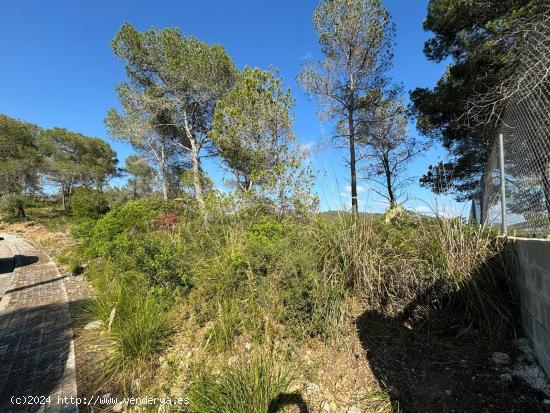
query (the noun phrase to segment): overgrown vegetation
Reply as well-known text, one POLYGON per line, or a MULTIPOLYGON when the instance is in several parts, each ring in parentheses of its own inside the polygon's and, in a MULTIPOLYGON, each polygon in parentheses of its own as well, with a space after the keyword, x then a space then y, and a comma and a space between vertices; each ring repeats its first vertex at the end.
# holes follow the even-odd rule
MULTIPOLYGON (((131 144, 137 154, 126 158, 127 184, 120 188, 103 188, 110 178, 119 174, 115 152, 105 142, 60 128, 44 129, 0 114, 0 145, 10 150, 0 154, 0 200, 8 222, 34 219, 53 230, 68 230, 75 240, 59 258, 73 276, 83 273, 96 292, 83 317, 93 325, 82 334, 88 359, 85 369, 95 392, 113 392, 118 395, 185 394, 190 412, 273 412, 283 405, 304 403, 296 384, 316 375, 316 357, 304 358, 301 352, 312 343, 329 343, 339 350, 347 345, 346 339, 361 336, 359 325, 370 315, 417 330, 457 337, 473 329, 491 344, 514 336, 516 319, 514 268, 503 261, 506 242, 489 229, 465 224, 461 218, 425 217, 404 210, 398 203, 405 164, 424 147, 407 135, 407 115, 397 89, 388 77, 394 28, 380 0, 322 0, 313 17, 325 60, 305 66, 299 81, 317 99, 349 151, 351 213, 319 214, 307 163, 308 151, 297 143, 293 132, 294 100, 276 69, 236 68, 223 47, 205 43, 174 28, 139 30, 126 22, 111 42, 112 50, 125 63, 128 80, 117 87, 121 110, 110 109, 105 120, 110 135, 131 144), (358 213, 358 170, 373 178, 381 195, 391 206, 385 216, 358 213), (232 193, 222 194, 208 176, 201 159, 212 156, 233 174, 232 193), (59 195, 43 195, 43 177, 58 186, 59 195)), ((361 395, 364 407, 376 411, 400 411, 402 406, 388 387, 361 395)), ((412 93, 416 112, 431 112, 424 98, 435 94, 424 91, 412 93)), ((448 45, 431 42, 431 53, 437 61, 453 52, 448 45)), ((427 27, 440 19, 440 1, 432 0, 427 27)), ((419 127, 427 132, 435 127, 421 115, 419 127)), ((357 366, 360 354, 350 350, 357 366)))
MULTIPOLYGON (((160 357, 170 352, 177 331, 192 329, 205 360, 215 360, 222 354, 240 354, 243 341, 250 348, 269 349, 273 342, 285 342, 295 347, 315 337, 325 341, 349 331, 350 321, 358 311, 372 310, 389 317, 404 317, 413 325, 432 324, 456 335, 465 328, 475 328, 491 340, 497 341, 514 334, 513 276, 506 271, 501 258, 503 243, 490 231, 465 225, 458 220, 427 218, 404 212, 390 220, 372 216, 277 215, 256 207, 236 211, 230 200, 220 200, 208 211, 209 221, 206 225, 194 206, 181 201, 139 200, 115 208, 94 223, 83 221, 81 252, 91 263, 86 273, 99 294, 90 310, 90 317, 102 321, 100 364, 94 362, 93 370, 100 383, 119 383, 122 391, 131 393, 131 383, 136 377, 153 386, 152 375, 160 357)), ((240 369, 219 361, 213 371, 190 369, 186 372, 193 411, 238 411, 232 407, 257 404, 259 411, 267 411, 268 401, 289 385, 276 371, 268 372, 270 364, 251 359, 245 354, 246 368, 240 369)))

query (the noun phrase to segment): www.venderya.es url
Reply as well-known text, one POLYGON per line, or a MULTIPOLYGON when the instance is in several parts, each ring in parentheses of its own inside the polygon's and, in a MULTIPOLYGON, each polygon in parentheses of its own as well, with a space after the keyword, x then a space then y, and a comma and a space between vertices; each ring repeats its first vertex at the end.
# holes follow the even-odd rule
POLYGON ((20 406, 27 405, 52 405, 50 404, 65 405, 115 405, 121 403, 125 405, 135 406, 136 405, 142 406, 151 405, 185 405, 189 404, 189 399, 184 397, 151 397, 147 396, 141 397, 126 397, 122 398, 99 396, 84 397, 66 396, 58 396, 53 398, 50 396, 12 396, 10 400, 11 404, 20 406))

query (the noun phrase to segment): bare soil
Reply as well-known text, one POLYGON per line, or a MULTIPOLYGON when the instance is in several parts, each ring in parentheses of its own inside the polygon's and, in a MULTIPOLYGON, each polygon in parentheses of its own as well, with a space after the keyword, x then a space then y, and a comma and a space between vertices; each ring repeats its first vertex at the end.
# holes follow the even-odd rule
POLYGON ((550 412, 550 407, 542 402, 549 397, 527 385, 519 379, 510 374, 509 366, 495 364, 491 359, 491 354, 496 350, 509 353, 513 364, 518 354, 510 341, 493 344, 482 338, 474 328, 464 332, 458 338, 455 331, 450 331, 445 329, 432 331, 427 328, 415 328, 409 323, 382 317, 367 312, 357 319, 358 333, 366 353, 371 368, 381 385, 388 390, 396 404, 404 411, 417 412, 550 412))

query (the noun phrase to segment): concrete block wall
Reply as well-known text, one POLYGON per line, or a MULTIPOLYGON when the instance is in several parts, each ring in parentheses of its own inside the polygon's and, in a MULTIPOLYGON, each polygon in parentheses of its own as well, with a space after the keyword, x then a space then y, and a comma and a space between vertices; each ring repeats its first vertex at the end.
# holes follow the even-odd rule
POLYGON ((518 258, 518 281, 521 310, 522 325, 526 335, 530 339, 541 366, 550 378, 550 241, 520 238, 511 238, 518 258))

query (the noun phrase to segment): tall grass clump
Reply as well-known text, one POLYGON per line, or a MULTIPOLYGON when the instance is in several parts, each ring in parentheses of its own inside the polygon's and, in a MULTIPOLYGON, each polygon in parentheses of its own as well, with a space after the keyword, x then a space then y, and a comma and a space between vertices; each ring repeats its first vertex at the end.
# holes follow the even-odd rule
POLYGON ((215 350, 220 351, 229 349, 233 344, 234 340, 242 331, 242 322, 240 312, 243 306, 239 306, 237 302, 233 300, 228 300, 218 304, 218 314, 211 329, 208 334, 207 345, 213 347, 215 350))
POLYGON ((456 219, 438 219, 436 225, 431 225, 430 232, 423 228, 426 238, 434 238, 439 250, 433 253, 434 259, 443 261, 436 297, 444 316, 455 318, 462 328, 473 327, 478 328, 493 341, 497 341, 515 333, 517 318, 517 293, 515 279, 515 266, 513 261, 506 258, 511 256, 507 250, 507 242, 505 238, 498 237, 494 230, 475 225, 467 225, 456 219))
POLYGON ((410 317, 417 313, 429 314, 430 320, 437 320, 462 328, 476 328, 492 340, 497 340, 514 333, 516 310, 515 284, 513 278, 513 267, 504 262, 505 240, 496 236, 495 232, 479 226, 465 224, 460 219, 428 218, 405 212, 389 219, 372 216, 351 217, 342 215, 320 223, 317 229, 317 248, 316 255, 321 276, 328 289, 335 289, 359 299, 363 309, 380 313, 390 317, 410 317))
POLYGON ((96 359, 87 367, 95 378, 99 388, 105 383, 118 384, 125 394, 129 393, 132 380, 138 378, 145 381, 151 378, 159 356, 166 350, 173 341, 173 336, 177 327, 175 310, 177 301, 169 291, 148 288, 147 279, 143 274, 135 272, 117 274, 117 267, 111 264, 97 263, 87 271, 98 295, 88 309, 89 317, 102 321, 102 333, 97 339, 96 345, 99 349, 99 359, 96 359))
POLYGON ((218 373, 204 372, 200 373, 190 386, 187 393, 190 403, 191 410, 195 413, 230 413, 241 412, 270 413, 276 411, 284 403, 292 378, 290 374, 279 366, 271 356, 256 355, 236 366, 223 367, 218 373))
POLYGON ((337 217, 329 222, 320 224, 317 237, 318 243, 316 254, 319 261, 319 268, 326 285, 337 286, 342 291, 351 291, 368 308, 393 313, 397 312, 409 302, 428 284, 432 283, 432 274, 424 268, 425 264, 414 247, 409 246, 412 224, 398 227, 385 223, 376 216, 355 217, 343 216, 337 217))
POLYGON ((395 400, 389 392, 381 390, 382 391, 377 391, 369 392, 365 394, 364 399, 368 407, 368 413, 401 413, 405 411, 402 406, 399 400, 395 400))

